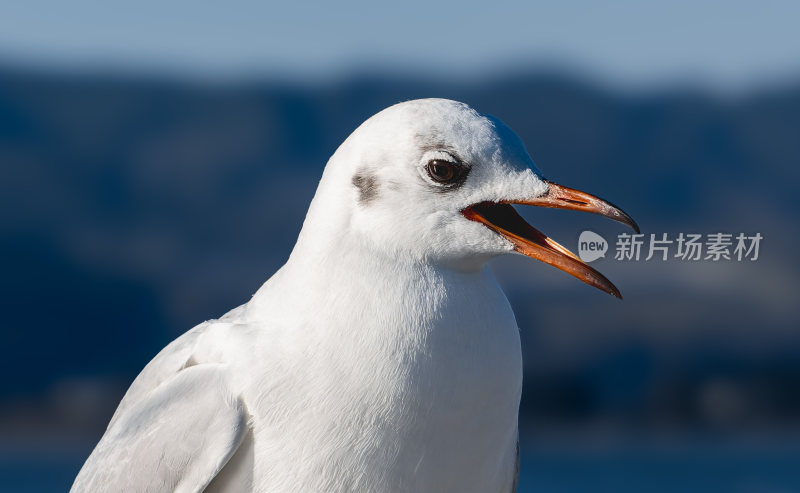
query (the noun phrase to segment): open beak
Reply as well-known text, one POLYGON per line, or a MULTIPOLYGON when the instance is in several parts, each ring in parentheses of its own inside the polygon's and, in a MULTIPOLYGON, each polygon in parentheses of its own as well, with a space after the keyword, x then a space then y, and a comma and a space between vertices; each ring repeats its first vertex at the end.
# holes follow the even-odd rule
POLYGON ((586 193, 549 182, 549 188, 547 194, 532 199, 496 202, 482 202, 468 207, 461 212, 468 219, 482 223, 510 241, 518 252, 556 267, 587 283, 621 299, 620 291, 604 276, 581 260, 574 254, 527 223, 510 204, 517 204, 584 211, 601 215, 630 226, 638 233, 640 229, 633 219, 620 209, 608 202, 586 193))

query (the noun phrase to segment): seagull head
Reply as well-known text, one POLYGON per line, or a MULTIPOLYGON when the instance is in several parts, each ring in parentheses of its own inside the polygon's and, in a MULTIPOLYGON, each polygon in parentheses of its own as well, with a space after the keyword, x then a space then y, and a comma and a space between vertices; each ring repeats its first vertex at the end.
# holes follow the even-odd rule
POLYGON ((328 163, 309 217, 315 208, 330 219, 336 208, 332 204, 344 204, 346 218, 338 222, 337 228, 344 228, 369 248, 394 257, 406 257, 464 270, 479 268, 492 257, 508 253, 517 253, 545 262, 619 298, 619 291, 610 281, 571 252, 528 224, 516 211, 513 205, 532 206, 578 210, 602 215, 638 229, 634 221, 620 209, 602 199, 546 180, 537 169, 519 137, 500 120, 477 112, 466 104, 445 99, 425 99, 404 102, 385 109, 364 122, 340 147, 328 163))

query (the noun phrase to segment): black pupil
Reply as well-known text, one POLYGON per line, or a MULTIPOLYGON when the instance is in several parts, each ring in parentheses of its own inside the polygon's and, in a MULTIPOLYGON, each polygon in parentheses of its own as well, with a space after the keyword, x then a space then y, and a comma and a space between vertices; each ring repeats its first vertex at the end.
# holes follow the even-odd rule
POLYGON ((433 160, 429 165, 429 169, 432 175, 437 179, 441 181, 447 181, 452 179, 455 175, 455 170, 453 164, 445 161, 437 160, 433 160))

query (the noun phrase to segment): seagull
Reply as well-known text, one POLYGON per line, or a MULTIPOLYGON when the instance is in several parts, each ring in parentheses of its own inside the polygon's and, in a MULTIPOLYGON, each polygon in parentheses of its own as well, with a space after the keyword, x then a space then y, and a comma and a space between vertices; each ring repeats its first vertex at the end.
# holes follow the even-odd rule
POLYGON ((298 238, 287 262, 244 304, 218 319, 199 324, 168 345, 146 366, 127 391, 104 434, 75 479, 71 492, 459 492, 506 493, 515 491, 519 470, 518 412, 522 383, 522 360, 518 325, 508 301, 486 264, 493 257, 514 252, 542 261, 619 298, 620 293, 608 279, 522 219, 513 204, 576 210, 599 214, 638 229, 635 222, 619 208, 594 196, 545 180, 518 137, 505 123, 459 102, 437 98, 400 102, 367 119, 340 146, 327 163, 298 238))

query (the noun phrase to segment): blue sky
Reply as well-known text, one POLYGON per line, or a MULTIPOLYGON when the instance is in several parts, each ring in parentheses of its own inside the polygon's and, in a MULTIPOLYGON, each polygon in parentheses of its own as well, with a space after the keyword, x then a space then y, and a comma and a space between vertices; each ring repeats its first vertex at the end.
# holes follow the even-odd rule
POLYGON ((456 3, 410 0, 388 3, 360 0, 311 3, 234 0, 214 3, 183 0, 122 2, 91 0, 52 1, 28 0, 0 7, 0 59, 43 65, 102 67, 221 76, 330 77, 366 69, 419 72, 442 77, 486 75, 515 66, 535 64, 560 64, 614 80, 648 83, 678 79, 702 79, 716 84, 737 85, 800 74, 800 1, 689 1, 649 2, 637 1, 595 2, 584 0, 543 3, 465 0, 456 3))

